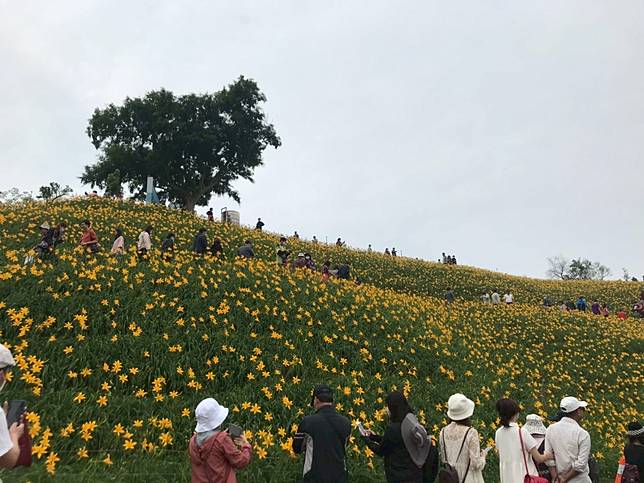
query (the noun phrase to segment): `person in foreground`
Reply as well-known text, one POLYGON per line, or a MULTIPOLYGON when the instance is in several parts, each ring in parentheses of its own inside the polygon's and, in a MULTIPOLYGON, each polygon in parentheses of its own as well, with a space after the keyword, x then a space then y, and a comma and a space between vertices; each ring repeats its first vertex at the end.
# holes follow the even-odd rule
POLYGON ((627 443, 624 448, 623 455, 623 460, 619 463, 623 463, 618 474, 622 483, 640 482, 644 482, 644 429, 641 423, 635 421, 628 424, 626 433, 627 439, 627 443))
POLYGON ((197 406, 195 412, 197 423, 194 434, 189 443, 189 451, 193 483, 237 483, 235 471, 245 467, 251 462, 252 448, 243 433, 237 438, 233 439, 229 433, 220 428, 228 415, 229 410, 221 405, 213 398, 203 399, 197 406))
POLYGON ((476 429, 472 428, 470 419, 474 412, 475 403, 462 394, 458 393, 449 397, 447 415, 451 422, 441 430, 439 437, 439 446, 441 461, 452 466, 456 470, 459 480, 464 483, 484 483, 482 471, 486 463, 487 450, 480 451, 479 435, 476 429))
MULTIPOLYGON (((390 419, 389 424, 383 436, 379 436, 368 430, 366 438, 367 445, 375 454, 384 457, 385 474, 388 483, 424 483, 424 467, 431 449, 431 441, 424 428, 420 425, 403 393, 398 391, 393 391, 385 398, 390 419)), ((434 481, 435 474, 428 476, 427 481, 434 481)))
POLYGON ((331 388, 327 385, 318 385, 313 390, 311 404, 315 409, 315 413, 304 417, 300 423, 292 444, 293 451, 298 454, 304 453, 305 457, 302 482, 310 483, 346 483, 348 479, 346 464, 346 447, 351 430, 351 424, 347 418, 335 410, 333 393, 331 388))
POLYGON ((554 464, 551 459, 547 463, 550 468, 552 478, 554 483, 591 483, 590 470, 588 462, 591 448, 590 434, 579 425, 585 414, 587 403, 574 397, 569 396, 563 398, 560 403, 560 409, 563 415, 560 421, 549 426, 546 431, 545 446, 546 453, 550 452, 554 453, 554 464))
MULTIPOLYGON (((21 420, 19 423, 14 422, 9 429, 7 425, 6 413, 7 409, 7 404, 5 403, 4 411, 0 417, 0 468, 9 469, 14 468, 20 455, 19 440, 24 431, 24 425, 21 420)), ((0 391, 6 383, 6 371, 16 364, 10 350, 0 343, 0 391)))
POLYGON ((552 459, 552 454, 540 454, 538 450, 539 445, 525 427, 520 428, 517 423, 520 410, 519 404, 514 399, 502 398, 496 402, 496 408, 502 425, 495 433, 495 445, 499 455, 499 461, 500 483, 514 483, 523 481, 525 475, 538 476, 538 471, 534 463, 542 463, 552 459))

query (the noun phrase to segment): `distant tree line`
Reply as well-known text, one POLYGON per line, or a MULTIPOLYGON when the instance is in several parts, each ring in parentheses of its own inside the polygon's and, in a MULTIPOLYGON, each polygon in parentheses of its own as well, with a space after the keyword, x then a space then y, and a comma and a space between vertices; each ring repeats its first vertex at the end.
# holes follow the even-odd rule
POLYGON ((548 277, 552 279, 571 280, 603 280, 611 275, 610 269, 599 262, 593 262, 587 259, 578 258, 570 260, 562 256, 554 256, 547 259, 549 267, 546 273, 548 277))

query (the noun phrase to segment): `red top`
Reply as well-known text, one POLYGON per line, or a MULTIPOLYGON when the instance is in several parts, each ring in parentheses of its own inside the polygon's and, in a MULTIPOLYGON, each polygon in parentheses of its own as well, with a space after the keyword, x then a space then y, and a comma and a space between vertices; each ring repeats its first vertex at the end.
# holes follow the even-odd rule
POLYGON ((237 483, 234 469, 242 469, 250 463, 252 451, 250 445, 245 445, 240 449, 236 446, 228 433, 220 432, 207 439, 200 448, 196 441, 196 436, 192 437, 189 444, 189 452, 192 470, 192 483, 237 483))
POLYGON ((80 241, 81 245, 85 245, 95 243, 97 242, 97 236, 95 232, 92 228, 90 228, 85 232, 84 232, 80 241))

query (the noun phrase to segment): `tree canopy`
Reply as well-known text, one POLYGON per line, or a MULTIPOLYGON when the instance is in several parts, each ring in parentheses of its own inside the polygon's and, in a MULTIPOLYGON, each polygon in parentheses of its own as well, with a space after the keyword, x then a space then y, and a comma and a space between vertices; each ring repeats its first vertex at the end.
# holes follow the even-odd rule
POLYGON ((238 177, 253 182, 254 169, 263 164, 262 153, 269 146, 276 148, 282 144, 273 126, 267 122, 260 104, 267 100, 255 81, 241 77, 220 91, 210 94, 177 96, 165 89, 150 92, 142 98, 126 98, 121 107, 111 104, 104 109, 95 109, 86 131, 96 149, 100 151, 99 158, 95 164, 86 166, 81 178, 83 183, 102 188, 107 187, 109 175, 118 170, 120 182, 127 184, 131 192, 139 199, 144 198, 147 176, 153 176, 160 199, 171 201, 190 211, 196 206, 206 204, 212 194, 229 196, 239 202, 240 198, 232 184, 238 177))
POLYGON ((547 259, 549 266, 547 273, 548 277, 555 279, 570 280, 603 280, 611 274, 610 269, 598 262, 592 262, 587 259, 574 259, 571 261, 562 256, 555 256, 547 259))

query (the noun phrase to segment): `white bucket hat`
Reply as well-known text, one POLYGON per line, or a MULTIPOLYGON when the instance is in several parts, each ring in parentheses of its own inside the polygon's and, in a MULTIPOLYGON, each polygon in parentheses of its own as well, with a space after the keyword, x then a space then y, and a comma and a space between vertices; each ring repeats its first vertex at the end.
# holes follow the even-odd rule
POLYGON ((214 398, 208 398, 201 401, 197 406, 195 410, 195 414, 197 422, 195 432, 200 433, 213 430, 220 426, 228 416, 229 410, 221 405, 214 398))
POLYGON ((578 409, 587 407, 588 403, 585 401, 579 401, 576 397, 568 396, 562 399, 560 403, 560 409, 565 413, 570 413, 578 409))
POLYGON ((7 367, 15 366, 15 361, 9 349, 5 345, 0 344, 0 369, 7 367))
POLYGON ((531 434, 545 435, 546 431, 546 428, 543 422, 543 420, 539 415, 535 414, 530 414, 526 416, 526 422, 524 428, 531 434))
POLYGON ((448 400, 448 407, 447 416, 453 421, 460 421, 468 418, 472 416, 474 411, 475 403, 462 394, 456 393, 451 396, 448 400))

